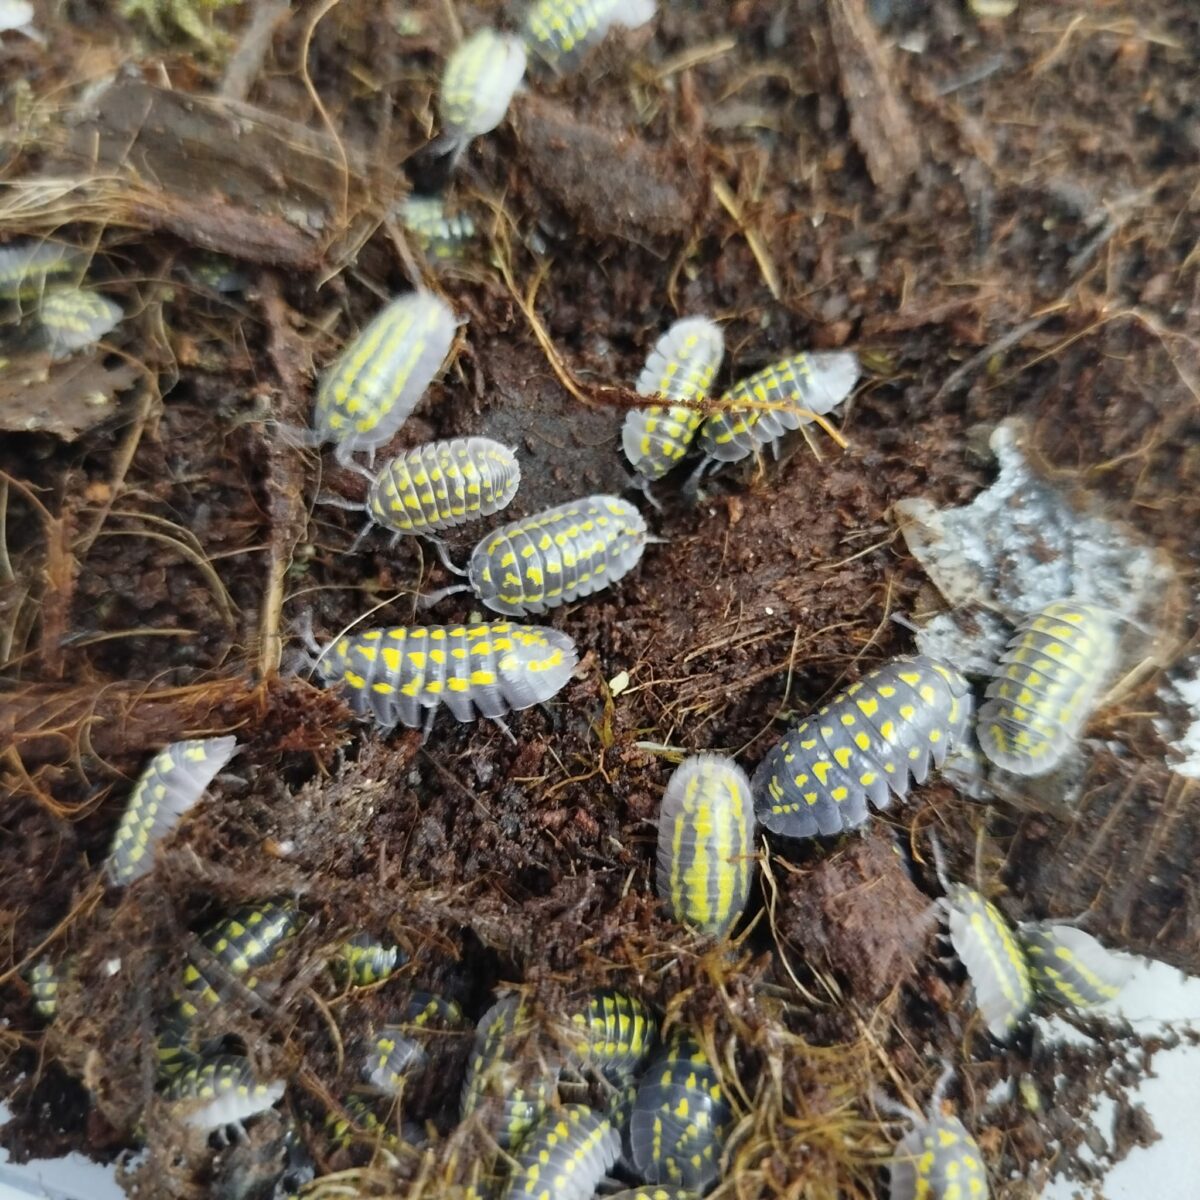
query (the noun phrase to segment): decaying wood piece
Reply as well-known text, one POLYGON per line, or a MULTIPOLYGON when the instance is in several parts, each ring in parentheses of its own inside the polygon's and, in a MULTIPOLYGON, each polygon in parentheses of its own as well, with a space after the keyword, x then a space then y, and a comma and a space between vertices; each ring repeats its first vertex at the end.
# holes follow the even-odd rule
POLYGON ((52 160, 42 174, 47 182, 80 175, 73 192, 77 203, 103 206, 106 223, 170 232, 198 246, 249 262, 312 270, 337 257, 337 247, 357 245, 359 229, 371 221, 373 203, 362 163, 327 135, 237 100, 199 97, 151 86, 138 80, 120 79, 104 90, 74 124, 62 155, 52 160))
POLYGON ((850 114, 850 130, 865 158, 869 173, 876 186, 885 192, 897 192, 903 188, 919 164, 921 156, 920 144, 907 107, 894 82, 888 51, 881 41, 863 0, 830 0, 828 12, 842 80, 842 89, 850 114))

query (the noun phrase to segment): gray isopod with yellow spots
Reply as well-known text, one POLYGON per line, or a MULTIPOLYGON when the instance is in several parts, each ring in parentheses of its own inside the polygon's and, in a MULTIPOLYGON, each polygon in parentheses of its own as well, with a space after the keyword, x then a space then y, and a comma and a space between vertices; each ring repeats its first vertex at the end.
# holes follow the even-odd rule
POLYGON ((713 1067, 697 1040, 688 1032, 678 1032, 664 1047, 641 1079, 630 1125, 630 1142, 634 1166, 647 1183, 675 1185, 703 1194, 718 1177, 720 1159, 725 1137, 732 1122, 732 1112, 713 1067))
POLYGON ((801 353, 770 365, 734 385, 719 401, 722 410, 706 419, 697 436, 697 448, 707 458, 722 462, 737 462, 767 445, 773 446, 788 432, 829 413, 849 396, 859 376, 859 359, 851 351, 801 353))
POLYGON ((486 607, 506 615, 538 614, 591 594, 623 578, 641 559, 648 537, 645 521, 635 506, 614 496, 598 495, 562 505, 500 527, 484 537, 474 549, 468 567, 469 586, 486 607))
POLYGON ((863 824, 869 815, 867 799, 878 809, 888 808, 892 794, 905 798, 911 776, 919 784, 925 781, 931 763, 938 768, 966 729, 972 706, 967 680, 954 668, 927 656, 899 657, 870 672, 787 734, 764 758, 753 778, 757 817, 768 830, 789 837, 830 836, 863 824))
POLYGON ((56 1017, 58 1009, 58 995, 61 979, 59 968, 48 958, 42 958, 33 964, 26 976, 30 989, 34 1011, 41 1018, 48 1021, 56 1017))
POLYGON ((582 1104, 568 1104, 546 1114, 530 1132, 518 1151, 512 1175, 502 1195, 504 1200, 590 1200, 603 1177, 614 1165, 621 1153, 620 1137, 610 1120, 604 1115, 582 1104))
POLYGON ((445 199, 441 196, 409 194, 397 208, 396 213, 401 223, 427 257, 442 263, 459 257, 467 243, 477 235, 476 221, 468 214, 448 212, 445 199))
POLYGON ((546 1111, 556 1091, 560 1069, 558 1062, 540 1057, 538 1032, 522 999, 514 994, 497 1000, 479 1020, 461 1095, 460 1114, 463 1119, 482 1109, 501 1149, 511 1149, 521 1144, 546 1111))
POLYGON ((687 401, 691 404, 661 404, 631 410, 626 417, 621 432, 624 452, 640 479, 649 482, 663 477, 684 458, 704 418, 697 404, 707 396, 724 354, 724 339, 720 328, 707 317, 689 317, 676 322, 658 339, 635 386, 640 395, 661 397, 664 401, 687 401))
POLYGON ((911 1120, 913 1127, 898 1144, 890 1165, 890 1200, 988 1200, 989 1192, 983 1157, 978 1144, 958 1118, 942 1111, 943 1092, 952 1074, 947 1070, 937 1084, 926 1117, 881 1096, 876 1101, 882 1109, 911 1120))
POLYGON ((62 284, 78 280, 86 265, 84 252, 68 245, 43 241, 27 241, 0 246, 0 300, 35 300, 54 284, 62 284))
POLYGON ((1098 606, 1067 601, 1052 602, 1031 617, 1009 643, 979 711, 977 730, 980 746, 987 758, 1003 769, 1024 776, 1041 776, 1057 766, 1073 743, 1091 711, 1105 676, 1110 672, 1116 648, 1113 618, 1098 606))
POLYGON ((438 110, 445 133, 442 142, 459 154, 474 137, 490 132, 503 120, 511 99, 525 72, 526 52, 522 41, 514 35, 502 34, 491 28, 482 28, 463 41, 451 54, 444 69, 439 95, 438 110))
POLYGON ((560 71, 574 65, 590 47, 598 43, 612 27, 637 28, 652 19, 656 8, 655 0, 534 0, 526 16, 522 32, 529 46, 547 64, 560 71))
POLYGON ((419 991, 413 993, 404 1009, 399 1023, 386 1025, 374 1036, 364 1068, 364 1077, 379 1090, 392 1094, 398 1093, 406 1078, 423 1070, 429 1063, 428 1043, 437 1035, 453 1031, 465 1025, 463 1015, 457 1003, 437 995, 419 991))
POLYGON ((948 883, 945 896, 939 903, 946 918, 950 940, 956 954, 965 967, 973 989, 975 1002, 990 1034, 1001 1041, 1011 1035, 1025 1018, 1033 1004, 1033 985, 1025 953, 1013 929, 1000 911, 979 892, 963 884, 948 883))
POLYGON ((567 684, 579 660, 574 641, 566 634, 552 628, 497 622, 454 626, 401 626, 367 630, 339 638, 322 656, 318 667, 325 680, 342 684, 351 707, 359 715, 372 717, 385 730, 399 723, 415 729, 443 703, 460 722, 472 721, 478 715, 499 721, 508 711, 519 711, 550 699, 567 684))
POLYGON ((709 753, 686 758, 670 777, 660 809, 657 852, 657 888, 677 921, 718 937, 727 935, 745 909, 753 876, 755 823, 753 799, 749 778, 733 760, 709 753))
POLYGON ((420 445, 390 460, 378 471, 367 493, 366 512, 373 521, 396 533, 410 535, 433 534, 497 512, 510 503, 520 483, 520 466, 513 451, 490 438, 468 437, 420 445))
POLYGON ((214 1010, 221 1002, 222 996, 235 987, 253 995, 259 988, 257 971, 280 957, 288 940, 297 933, 306 918, 289 900, 242 906, 200 934, 201 954, 187 959, 184 965, 180 991, 168 1012, 158 1037, 158 1056, 160 1072, 171 1075, 195 1057, 192 1027, 202 1012, 214 1010))
POLYGON ((169 1103, 181 1107, 183 1124, 206 1131, 237 1124, 273 1106, 283 1095, 286 1086, 282 1080, 265 1082, 258 1079, 248 1058, 232 1055, 218 1055, 191 1063, 165 1084, 164 1097, 169 1103))
POLYGON ((366 931, 354 935, 345 942, 331 960, 331 965, 336 975, 352 987, 367 987, 389 978, 397 967, 408 961, 408 955, 395 943, 383 941, 366 931))
POLYGON ((648 1006, 640 999, 612 989, 603 989, 592 994, 583 1006, 569 1013, 570 1030, 567 1036, 576 1057, 583 1063, 597 1069, 611 1081, 623 1080, 639 1072, 655 1044, 657 1036, 657 1021, 648 1006))
POLYGON ((213 779, 236 751, 236 738, 230 737, 185 740, 168 745, 153 758, 134 786, 117 829, 106 864, 106 872, 113 885, 125 885, 147 874, 153 868, 155 848, 203 794, 213 779))
POLYGON ((1059 922, 1022 922, 1017 929, 1017 936, 1026 958, 1036 992, 1060 1007, 1087 1008, 1115 999, 1132 974, 1132 963, 1115 956, 1094 937, 1072 925, 1059 922))
POLYGON ((70 287, 60 287, 45 291, 38 310, 38 319, 44 343, 52 358, 56 360, 65 359, 77 351, 95 345, 123 319, 124 311, 116 302, 94 290, 70 287))
POLYGON ((315 441, 336 443, 338 460, 348 464, 353 453, 364 449, 371 452, 394 437, 440 369, 452 345, 457 324, 453 311, 437 296, 427 291, 416 291, 392 301, 381 310, 322 375, 315 404, 313 423, 315 441))

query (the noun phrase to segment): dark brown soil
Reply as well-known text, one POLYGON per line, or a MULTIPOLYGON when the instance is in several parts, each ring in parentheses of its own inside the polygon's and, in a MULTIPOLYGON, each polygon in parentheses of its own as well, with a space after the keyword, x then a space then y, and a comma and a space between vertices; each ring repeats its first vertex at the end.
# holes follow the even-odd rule
MULTIPOLYGON (((135 28, 79 0, 45 47, 5 35, 4 152, 3 239, 51 234, 96 249, 92 270, 130 314, 91 366, 111 409, 98 423, 80 408, 79 360, 32 433, 27 386, 0 382, 0 821, 0 1092, 15 1114, 0 1136, 17 1160, 78 1150, 104 1161, 145 1140, 151 1153, 135 1174, 140 1196, 270 1195, 286 1124, 323 1170, 366 1162, 368 1150, 333 1151, 322 1123, 356 1086, 364 1033, 417 987, 448 993, 477 1019, 498 982, 523 983, 546 1013, 600 984, 630 989, 719 1046, 742 1118, 731 1154, 738 1195, 872 1196, 893 1134, 872 1116, 873 1087, 922 1104, 944 1058, 959 1065, 958 1108, 983 1145, 997 1196, 1027 1196, 1090 1135, 1077 1118, 1119 1057, 1134 1085, 1157 1047, 1110 1028, 1096 1052, 987 1042, 960 974, 937 959, 926 830, 937 827, 958 877, 981 879, 1011 917, 1081 914, 1108 943, 1200 972, 1200 897, 1193 883, 1200 806, 1162 761, 1155 670, 1092 723, 1097 751, 1084 801, 1072 817, 972 804, 937 782, 843 845, 771 845, 752 927, 727 954, 669 922, 653 895, 654 819, 671 764, 651 747, 724 750, 753 765, 798 712, 912 641, 890 614, 928 610, 931 590, 888 517, 906 495, 960 505, 989 482, 985 432, 1006 414, 1026 417, 1045 471, 1089 491, 1171 557, 1190 597, 1200 554, 1200 145, 1195 79, 1200 17, 1186 0, 1147 1, 1132 18, 1079 3, 1025 2, 1016 18, 982 27, 955 0, 895 1, 890 36, 922 51, 863 49, 861 0, 815 1, 669 5, 646 30, 615 35, 563 80, 532 74, 507 123, 470 148, 453 186, 488 234, 465 265, 431 278, 467 321, 452 365, 394 441, 483 433, 518 447, 524 478, 511 515, 628 483, 617 434, 648 346, 677 314, 709 313, 725 324, 724 384, 794 349, 856 347, 870 374, 838 426, 849 447, 798 438, 780 461, 719 475, 698 504, 666 480, 644 563, 618 586, 550 617, 580 643, 581 670, 553 704, 513 717, 514 745, 489 723, 380 738, 290 666, 302 619, 327 638, 376 606, 375 624, 412 621, 415 594, 453 583, 429 552, 376 535, 350 556, 360 518, 317 498, 361 495, 361 481, 286 432, 308 420, 314 375, 387 296, 410 287, 412 257, 384 215, 395 196, 446 173, 426 152, 451 8, 467 29, 516 16, 502 5, 338 3, 317 23, 301 69, 310 5, 280 23, 237 118, 257 132, 238 148, 230 109, 196 107, 158 89, 211 96, 220 70, 152 44, 87 119, 74 110, 87 86, 129 59, 135 28), (222 1028, 289 1085, 286 1105, 232 1158, 182 1144, 154 1095, 154 1034, 191 935, 236 902, 292 895, 310 916, 259 1005, 233 1003, 222 1028), (104 890, 99 869, 128 789, 152 751, 176 738, 230 731, 243 748, 146 879, 123 893, 104 890), (392 933, 412 958, 382 989, 336 996, 322 965, 339 940, 361 928, 392 933), (73 963, 56 1022, 35 1019, 22 972, 42 954, 73 963), (246 294, 209 294, 179 273, 214 248, 236 258, 246 294), (1002 1078, 1031 1080, 1045 1112, 1012 1102, 978 1116, 989 1089, 1002 1078), (82 181, 60 196, 46 180, 82 181)), ((418 1089, 405 1113, 440 1135, 431 1159, 402 1155, 396 1174, 442 1195, 472 1148, 453 1134, 464 1043, 418 1089)), ((1154 1135, 1124 1100, 1116 1156, 1154 1135)), ((1166 615, 1184 654, 1195 639, 1195 612, 1166 615)), ((471 605, 458 595, 437 606, 436 620, 461 620, 471 605)), ((237 36, 248 4, 217 17, 237 36)))

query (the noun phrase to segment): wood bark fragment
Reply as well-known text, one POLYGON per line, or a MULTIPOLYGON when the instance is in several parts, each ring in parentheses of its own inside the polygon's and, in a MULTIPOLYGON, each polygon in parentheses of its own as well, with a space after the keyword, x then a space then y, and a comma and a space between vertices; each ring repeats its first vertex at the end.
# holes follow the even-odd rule
POLYGON ((921 148, 911 116, 894 79, 889 52, 882 42, 862 0, 829 0, 829 20, 842 80, 842 91, 849 110, 851 133, 863 154, 872 180, 880 190, 890 193, 901 191, 920 163, 921 148))

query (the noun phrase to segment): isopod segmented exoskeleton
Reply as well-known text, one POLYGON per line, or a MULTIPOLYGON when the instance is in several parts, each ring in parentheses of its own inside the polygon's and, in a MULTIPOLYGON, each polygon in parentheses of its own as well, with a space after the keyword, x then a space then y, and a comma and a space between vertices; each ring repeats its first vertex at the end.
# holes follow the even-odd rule
POLYGON ((720 410, 705 420, 697 436, 697 447, 706 459, 722 462, 736 462, 769 445, 774 448, 784 434, 827 414, 848 397, 859 377, 859 359, 851 351, 800 353, 768 366, 735 384, 718 402, 720 410))
POLYGON ((494 622, 453 626, 400 626, 362 631, 339 638, 322 654, 317 667, 326 681, 341 685, 354 712, 371 717, 385 730, 400 724, 413 728, 429 724, 438 706, 444 704, 461 723, 483 716, 498 721, 510 711, 519 711, 552 698, 568 683, 579 658, 572 638, 553 628, 494 622))
POLYGON ((667 901, 676 920, 717 937, 727 935, 745 908, 753 876, 755 820, 751 783, 736 762, 715 754, 689 756, 673 773, 665 791, 660 811, 657 853, 657 888, 660 896, 667 901))
POLYGON ((126 885, 148 873, 153 867, 155 849, 191 807, 199 800, 215 776, 236 752, 236 739, 231 737, 179 741, 170 744, 155 756, 134 785, 115 835, 106 865, 107 876, 114 885, 126 885))
POLYGON ((724 338, 719 326, 706 317, 689 317, 676 322, 658 339, 637 382, 636 389, 640 395, 658 397, 667 403, 630 410, 621 429, 624 452, 641 481, 651 482, 664 476, 684 458, 704 418, 698 405, 708 394, 724 353, 724 338), (685 401, 689 404, 673 404, 669 401, 685 401))
POLYGON ((440 144, 458 156, 475 136, 487 133, 499 125, 524 74, 526 65, 526 49, 518 37, 483 28, 464 40, 450 55, 443 72, 437 108, 445 132, 440 144))
POLYGON ((1111 671, 1117 645, 1113 616, 1097 606, 1066 600, 1048 604, 1022 625, 1005 650, 979 711, 977 729, 979 744, 987 758, 1003 769, 1024 776, 1041 776, 1060 764, 1092 710, 1105 676, 1111 671))
POLYGON ((607 1116, 581 1104, 568 1104, 546 1114, 529 1132, 516 1155, 512 1175, 503 1194, 504 1200, 591 1200, 599 1183, 621 1155, 620 1137, 607 1116))
POLYGON ((207 1131, 233 1126, 273 1106, 283 1095, 286 1086, 282 1080, 264 1082, 258 1079, 248 1058, 231 1055, 217 1055, 210 1058, 191 1062, 169 1080, 164 1087, 164 1099, 181 1110, 183 1123, 197 1129, 207 1131))
POLYGON ((869 815, 867 799, 878 809, 887 808, 893 794, 902 799, 907 793, 910 775, 918 784, 924 782, 931 763, 938 768, 967 727, 972 705, 967 681, 956 669, 928 656, 900 657, 870 672, 788 733, 764 758, 753 779, 757 818, 767 830, 793 838, 833 835, 861 825, 869 815))
POLYGON ((322 375, 315 404, 312 437, 318 442, 336 442, 338 461, 349 465, 352 453, 362 450, 373 452, 390 440, 398 431, 440 369, 452 345, 458 323, 452 311, 439 297, 427 291, 415 291, 392 301, 372 319, 322 375))
POLYGON ((567 503, 498 528, 482 538, 471 555, 467 571, 470 588, 488 609, 507 615, 538 614, 589 595, 623 578, 640 560, 649 536, 644 520, 635 506, 614 496, 598 495, 567 503))
POLYGON ((656 0, 534 0, 526 15, 522 32, 527 44, 545 62, 556 70, 563 71, 576 64, 589 48, 604 38, 610 28, 617 26, 634 29, 648 22, 655 14, 656 0))

